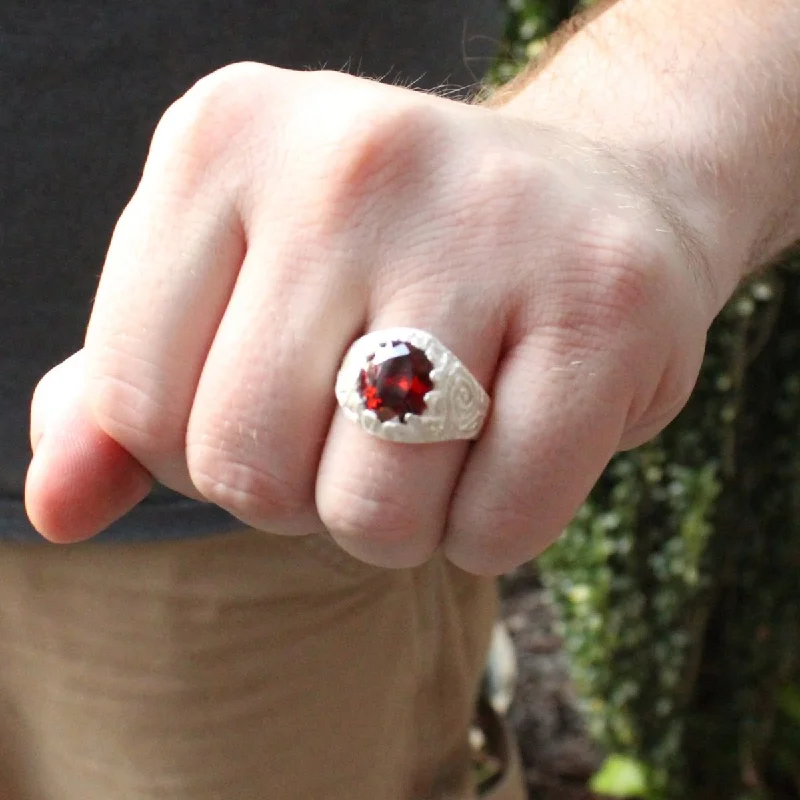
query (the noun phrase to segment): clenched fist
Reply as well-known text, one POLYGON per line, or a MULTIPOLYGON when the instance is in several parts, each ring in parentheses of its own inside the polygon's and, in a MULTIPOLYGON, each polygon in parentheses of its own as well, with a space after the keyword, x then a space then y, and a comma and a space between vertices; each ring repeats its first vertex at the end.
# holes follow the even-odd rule
POLYGON ((29 514, 41 533, 58 542, 91 537, 142 499, 155 479, 188 496, 214 502, 251 526, 278 534, 329 534, 356 558, 393 568, 418 565, 440 547, 455 564, 475 573, 499 573, 536 554, 558 535, 615 451, 645 441, 674 417, 691 392, 701 360, 706 332, 719 303, 675 209, 654 191, 645 170, 583 140, 513 115, 335 73, 297 73, 240 63, 205 78, 169 109, 156 130, 140 185, 116 226, 82 350, 42 379, 32 405, 32 440, 36 451, 26 485, 29 514), (407 325, 430 331, 457 355, 493 398, 481 437, 473 443, 398 444, 371 437, 337 411, 333 388, 338 368, 349 345, 365 331, 407 325))

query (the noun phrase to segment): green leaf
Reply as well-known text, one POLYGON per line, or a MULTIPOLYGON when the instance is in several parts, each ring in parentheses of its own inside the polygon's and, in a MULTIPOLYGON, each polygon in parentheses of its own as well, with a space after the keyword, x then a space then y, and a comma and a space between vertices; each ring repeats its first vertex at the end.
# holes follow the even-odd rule
POLYGON ((800 687, 792 685, 785 686, 779 696, 779 707, 784 714, 797 723, 800 723, 800 687))
POLYGON ((615 798, 639 798, 646 797, 647 791, 647 772, 645 766, 636 759, 622 755, 616 754, 608 757, 600 769, 591 780, 590 787, 595 792, 615 798))

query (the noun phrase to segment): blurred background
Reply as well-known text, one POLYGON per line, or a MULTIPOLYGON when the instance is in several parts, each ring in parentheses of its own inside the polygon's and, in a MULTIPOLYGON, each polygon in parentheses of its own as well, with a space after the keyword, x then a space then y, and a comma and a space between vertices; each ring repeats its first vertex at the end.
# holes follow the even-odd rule
MULTIPOLYGON (((800 256, 790 253, 779 264, 742 287, 712 328, 702 374, 690 404, 667 430, 648 445, 616 457, 563 538, 536 563, 511 574, 504 582, 505 619, 518 648, 521 681, 510 715, 520 740, 532 798, 539 800, 587 800, 598 797, 640 798, 644 800, 784 800, 800 798, 800 358, 800 256)), ((503 54, 494 71, 494 81, 505 81, 542 49, 544 40, 565 18, 589 4, 567 0, 510 0, 503 54)))

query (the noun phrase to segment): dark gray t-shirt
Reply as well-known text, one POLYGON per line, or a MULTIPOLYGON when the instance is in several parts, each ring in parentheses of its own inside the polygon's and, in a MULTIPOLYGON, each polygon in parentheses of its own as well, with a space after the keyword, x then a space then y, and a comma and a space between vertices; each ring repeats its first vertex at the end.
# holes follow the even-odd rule
MULTIPOLYGON (((233 61, 255 60, 292 68, 330 68, 414 83, 421 88, 474 86, 490 63, 503 27, 499 0, 127 0, 4 0, 0 6, 0 312, 3 326, 0 350, 0 539, 39 540, 23 514, 23 482, 29 459, 28 422, 30 396, 40 375, 80 347, 95 287, 115 220, 135 188, 155 124, 167 106, 204 74, 233 61)), ((145 539, 204 534, 231 528, 232 520, 218 509, 187 501, 162 489, 105 534, 104 538, 145 539)))

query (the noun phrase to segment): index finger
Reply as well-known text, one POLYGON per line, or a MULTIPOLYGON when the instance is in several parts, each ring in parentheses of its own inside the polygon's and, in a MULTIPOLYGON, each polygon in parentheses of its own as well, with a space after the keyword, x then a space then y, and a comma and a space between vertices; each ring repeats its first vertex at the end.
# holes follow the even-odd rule
POLYGON ((244 256, 245 242, 229 173, 238 173, 219 131, 205 120, 204 104, 213 105, 215 93, 205 99, 202 90, 199 99, 182 99, 168 112, 156 133, 141 183, 115 229, 102 274, 86 338, 87 396, 99 425, 164 484, 188 496, 197 496, 190 480, 184 455, 185 433, 195 391, 207 353, 235 283, 244 256))

